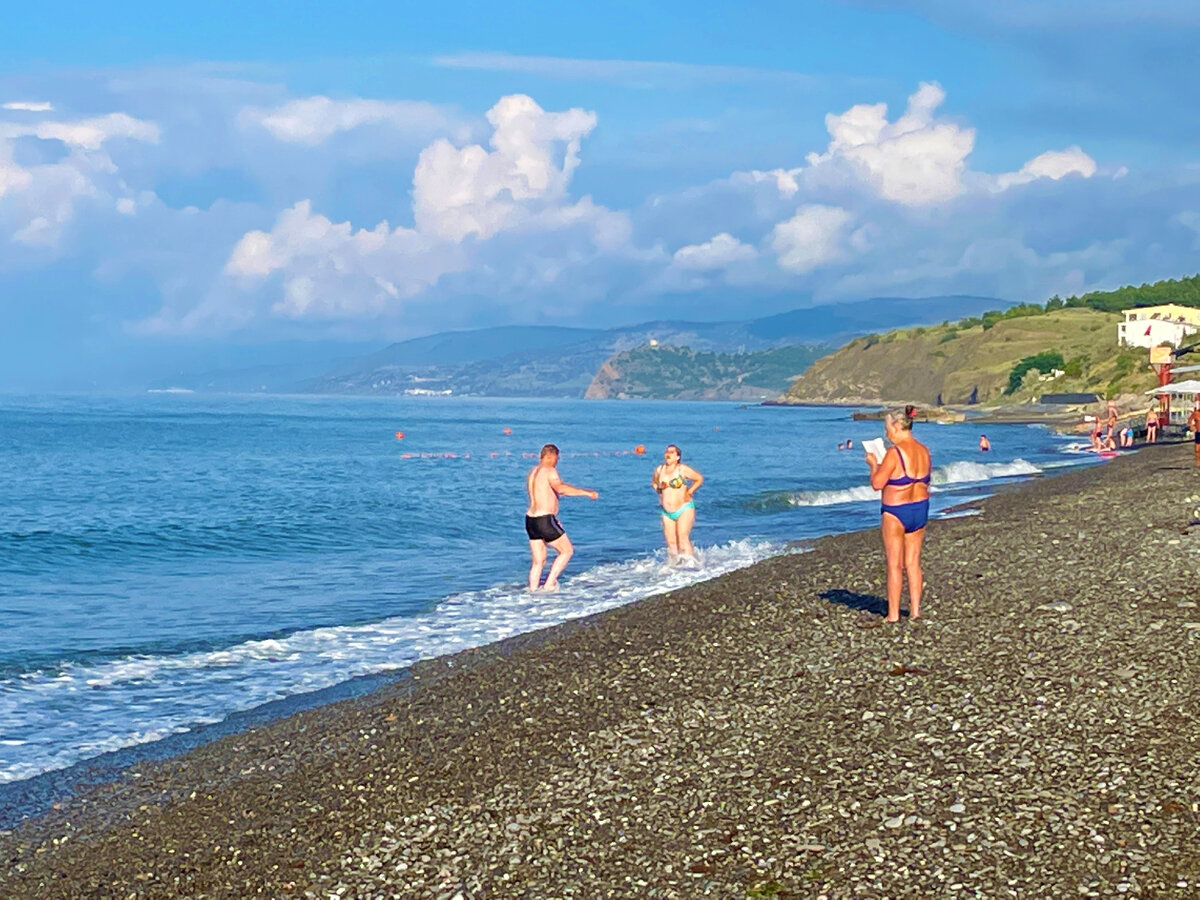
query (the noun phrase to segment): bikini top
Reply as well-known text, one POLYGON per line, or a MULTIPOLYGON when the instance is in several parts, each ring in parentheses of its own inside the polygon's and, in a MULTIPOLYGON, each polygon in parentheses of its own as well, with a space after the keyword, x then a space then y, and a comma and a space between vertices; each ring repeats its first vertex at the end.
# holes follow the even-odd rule
POLYGON ((889 479, 885 485, 898 487, 914 484, 931 484, 931 474, 916 478, 909 475, 905 464, 904 457, 899 448, 895 448, 898 456, 903 474, 901 477, 889 479))
POLYGON ((677 474, 669 480, 660 481, 660 490, 664 489, 668 487, 676 489, 684 487, 685 482, 682 476, 677 474))

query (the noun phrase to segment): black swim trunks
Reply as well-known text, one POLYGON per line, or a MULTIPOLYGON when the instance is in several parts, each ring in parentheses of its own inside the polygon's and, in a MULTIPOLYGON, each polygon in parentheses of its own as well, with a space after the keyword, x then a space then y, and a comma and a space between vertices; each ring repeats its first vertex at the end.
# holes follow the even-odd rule
POLYGON ((526 515, 525 520, 525 526, 527 534, 530 540, 541 540, 548 543, 553 542, 566 533, 555 515, 545 515, 533 517, 526 515))

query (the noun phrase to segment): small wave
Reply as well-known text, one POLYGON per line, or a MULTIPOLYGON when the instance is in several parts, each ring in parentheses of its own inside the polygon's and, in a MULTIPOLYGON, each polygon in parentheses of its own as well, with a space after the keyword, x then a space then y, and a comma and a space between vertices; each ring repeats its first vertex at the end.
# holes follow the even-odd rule
POLYGON ((791 550, 782 544, 763 541, 742 540, 698 549, 695 565, 669 565, 663 552, 626 561, 600 564, 564 581, 559 593, 528 593, 520 583, 510 582, 447 597, 430 612, 353 626, 321 627, 278 638, 251 640, 230 647, 165 656, 137 655, 93 663, 70 663, 0 679, 0 783, 17 781, 111 751, 158 739, 288 696, 320 690, 362 676, 402 669, 419 660, 457 652, 602 611, 717 576, 791 550))
MULTIPOLYGON (((966 461, 954 461, 942 467, 935 467, 932 474, 932 484, 935 491, 940 486, 983 482, 994 479, 1016 477, 1027 477, 1043 473, 1041 468, 1018 457, 1009 463, 981 463, 966 461)), ((751 504, 764 509, 781 508, 789 506, 798 507, 824 506, 860 502, 876 501, 880 494, 868 485, 859 485, 849 488, 817 491, 778 492, 758 498, 758 502, 751 504)))

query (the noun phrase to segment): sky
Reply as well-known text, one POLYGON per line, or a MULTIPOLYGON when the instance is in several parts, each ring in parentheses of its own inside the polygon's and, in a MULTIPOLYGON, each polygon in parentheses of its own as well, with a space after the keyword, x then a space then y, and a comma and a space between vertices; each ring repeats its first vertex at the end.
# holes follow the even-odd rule
POLYGON ((977 295, 1021 303, 1200 272, 1200 53, 1200 6, 1191 0, 941 0, 719 3, 448 3, 435 8, 400 2, 147 3, 12 4, 0 33, 0 391, 130 387, 165 374, 339 356, 430 333, 508 323, 608 327, 655 319, 744 320, 808 305, 888 296, 977 295))

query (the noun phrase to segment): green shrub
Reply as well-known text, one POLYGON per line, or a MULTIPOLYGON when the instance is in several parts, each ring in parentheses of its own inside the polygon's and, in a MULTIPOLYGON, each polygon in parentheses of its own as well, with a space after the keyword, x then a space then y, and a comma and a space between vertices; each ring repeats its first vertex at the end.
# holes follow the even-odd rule
POLYGON ((1023 358, 1010 371, 1009 382, 1003 394, 1010 395, 1020 388, 1026 372, 1033 369, 1046 374, 1053 369, 1063 369, 1064 361, 1061 353, 1057 351, 1044 351, 1044 352, 1023 358))

